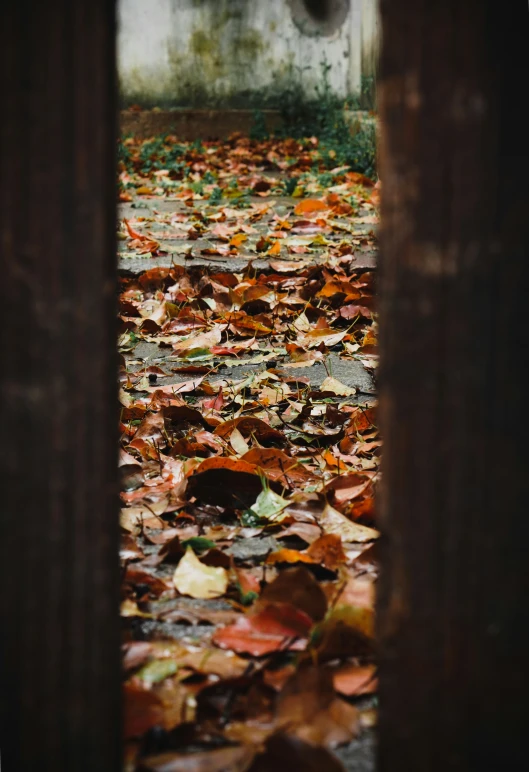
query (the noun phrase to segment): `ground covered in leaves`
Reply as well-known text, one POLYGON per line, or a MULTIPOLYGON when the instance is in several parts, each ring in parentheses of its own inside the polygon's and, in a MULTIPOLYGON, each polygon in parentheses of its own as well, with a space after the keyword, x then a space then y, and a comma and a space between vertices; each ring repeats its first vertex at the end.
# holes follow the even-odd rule
POLYGON ((120 447, 126 769, 153 772, 292 769, 319 772, 357 768, 343 762, 345 750, 375 722, 376 673, 373 648, 373 600, 377 566, 377 536, 373 503, 380 447, 375 410, 376 340, 374 259, 377 188, 371 180, 319 157, 317 139, 252 141, 238 137, 222 144, 182 144, 172 137, 141 143, 128 139, 121 147, 120 178, 120 447))

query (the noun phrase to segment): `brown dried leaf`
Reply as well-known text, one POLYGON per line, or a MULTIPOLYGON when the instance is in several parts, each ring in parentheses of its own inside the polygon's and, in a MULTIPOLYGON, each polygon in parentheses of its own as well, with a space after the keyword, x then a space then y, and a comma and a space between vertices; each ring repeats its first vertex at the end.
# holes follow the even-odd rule
POLYGON ((247 744, 191 753, 185 752, 181 753, 173 752, 168 752, 145 758, 138 768, 138 772, 246 772, 250 767, 254 758, 256 750, 247 744))
POLYGON ((261 480, 257 473, 257 467, 244 461, 227 458, 214 457, 206 460, 199 465, 192 476, 188 480, 188 494, 208 504, 238 508, 248 508, 254 503, 262 489, 261 480))
POLYGON ((265 604, 260 601, 258 609, 253 613, 240 617, 235 624, 227 626, 216 631, 212 639, 215 644, 222 648, 228 648, 240 653, 246 653, 256 656, 262 656, 280 650, 301 650, 305 648, 307 638, 313 623, 311 618, 307 614, 288 603, 269 603, 265 604))
POLYGON ((329 748, 349 742, 356 736, 359 730, 359 710, 341 699, 336 697, 333 684, 332 674, 323 667, 310 666, 300 667, 286 683, 279 696, 277 707, 277 722, 279 727, 312 745, 322 745, 329 748))

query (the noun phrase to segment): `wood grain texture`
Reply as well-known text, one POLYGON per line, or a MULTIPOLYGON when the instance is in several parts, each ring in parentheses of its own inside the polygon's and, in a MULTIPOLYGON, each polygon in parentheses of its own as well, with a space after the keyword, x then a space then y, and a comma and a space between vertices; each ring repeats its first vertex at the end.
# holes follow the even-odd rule
POLYGON ((381 420, 384 439, 383 486, 379 507, 385 547, 378 611, 381 666, 379 772, 421 772, 520 769, 526 765, 526 705, 529 686, 529 517, 528 397, 529 393, 528 311, 529 249, 527 78, 528 5, 520 0, 504 5, 488 0, 382 0, 383 44, 379 98, 382 119, 381 352, 381 420))
POLYGON ((0 219, 0 299, 1 371, 0 469, 2 476, 0 563, 1 752, 4 771, 114 772, 120 768, 119 641, 118 612, 119 590, 116 452, 115 253, 115 9, 112 0, 53 0, 47 3, 25 0, 8 4, 2 13, 0 150, 1 154, 0 219))

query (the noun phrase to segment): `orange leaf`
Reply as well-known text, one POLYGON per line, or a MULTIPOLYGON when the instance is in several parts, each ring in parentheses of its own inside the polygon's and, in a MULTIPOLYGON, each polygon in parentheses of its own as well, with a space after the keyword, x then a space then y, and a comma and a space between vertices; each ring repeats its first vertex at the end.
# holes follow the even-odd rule
POLYGON ((136 193, 139 195, 154 195, 154 191, 150 187, 146 186, 141 186, 136 189, 136 193))
POLYGON ((333 570, 346 561, 346 556, 342 547, 341 536, 334 534, 325 534, 311 544, 307 551, 307 555, 315 563, 321 563, 328 569, 333 570))
POLYGON ((293 549, 284 548, 268 555, 266 562, 267 564, 286 563, 298 563, 302 562, 311 564, 317 562, 307 553, 303 553, 293 549))
MULTIPOLYGON (((271 480, 280 480, 282 484, 288 487, 303 485, 315 478, 315 473, 310 470, 298 460, 289 456, 278 448, 254 448, 245 453, 244 460, 260 467, 271 480)), ((259 425, 253 432, 258 440, 274 439, 272 435, 267 432, 277 432, 271 427, 265 428, 259 425)), ((248 431, 252 425, 248 423, 246 427, 249 437, 253 430, 248 431)), ((243 419, 249 421, 258 421, 259 419, 250 417, 243 419)), ((244 434, 244 430, 238 425, 239 430, 244 434)), ((242 419, 233 419, 237 421, 242 419)))
POLYGON ((297 204, 293 212, 297 215, 307 215, 319 213, 329 209, 328 205, 324 202, 320 200, 316 199, 304 199, 297 204))
POLYGON ((129 234, 130 238, 140 240, 145 240, 147 237, 136 231, 130 226, 129 221, 125 218, 124 217, 124 222, 127 230, 129 234))
POLYGON ((243 233, 239 233, 239 234, 234 235, 229 242, 231 246, 238 247, 247 240, 248 236, 247 235, 243 233))
POLYGON ((340 459, 335 457, 330 450, 326 450, 322 453, 322 457, 328 466, 333 468, 336 467, 341 471, 345 471, 347 468, 346 464, 340 459))
POLYGON ((337 294, 342 294, 352 298, 360 298, 360 292, 349 282, 335 279, 327 282, 317 294, 316 297, 332 297, 337 294))
POLYGON ((350 663, 345 663, 333 671, 333 678, 334 688, 339 692, 348 696, 357 696, 374 693, 377 689, 376 667, 374 665, 360 666, 350 663))
POLYGON ((365 408, 359 407, 354 409, 350 416, 350 422, 347 428, 348 433, 365 431, 376 426, 376 413, 374 408, 365 408))
POLYGON ((348 172, 347 176, 349 180, 355 184, 360 184, 371 188, 375 186, 373 180, 358 172, 348 172))

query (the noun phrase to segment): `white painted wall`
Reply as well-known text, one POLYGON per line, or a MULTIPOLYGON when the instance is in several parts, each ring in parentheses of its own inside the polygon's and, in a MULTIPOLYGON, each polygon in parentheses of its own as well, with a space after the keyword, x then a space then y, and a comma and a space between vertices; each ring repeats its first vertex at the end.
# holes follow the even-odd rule
POLYGON ((314 96, 316 85, 322 81, 321 63, 325 61, 330 65, 329 80, 331 88, 338 96, 346 98, 360 93, 362 76, 372 77, 378 38, 377 0, 349 0, 349 11, 343 24, 331 36, 308 36, 293 21, 293 7, 303 0, 119 0, 118 65, 122 96, 125 103, 139 102, 148 105, 207 107, 221 105, 225 107, 263 106, 280 107, 285 90, 297 83, 307 96, 314 96))

